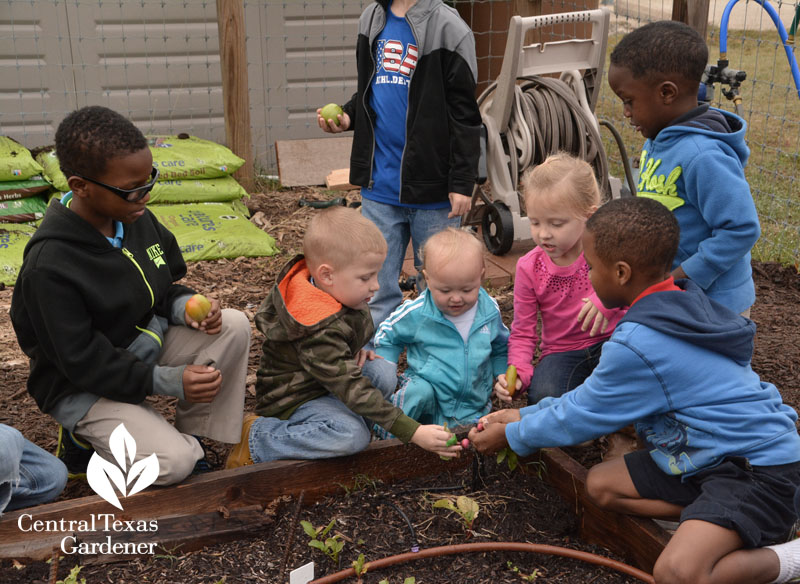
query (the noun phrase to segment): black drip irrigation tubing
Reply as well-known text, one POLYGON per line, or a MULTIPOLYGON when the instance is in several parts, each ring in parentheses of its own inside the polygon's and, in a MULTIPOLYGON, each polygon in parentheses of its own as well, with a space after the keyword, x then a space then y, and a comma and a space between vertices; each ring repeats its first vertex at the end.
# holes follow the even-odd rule
MULTIPOLYGON (((515 542, 484 542, 478 543, 458 544, 424 549, 414 553, 406 553, 390 556, 366 563, 364 567, 368 572, 414 560, 466 553, 476 553, 498 551, 505 551, 539 553, 570 558, 612 569, 635 578, 640 581, 650 584, 655 584, 653 577, 645 572, 622 562, 587 552, 552 545, 515 542)), ((357 575, 352 567, 314 580, 309 584, 331 584, 357 575)))

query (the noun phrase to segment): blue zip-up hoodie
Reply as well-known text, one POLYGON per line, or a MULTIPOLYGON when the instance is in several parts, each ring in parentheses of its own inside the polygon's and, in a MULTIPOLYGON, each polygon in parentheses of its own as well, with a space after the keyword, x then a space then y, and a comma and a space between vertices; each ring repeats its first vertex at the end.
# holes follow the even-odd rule
POLYGON ((375 347, 378 355, 396 364, 403 348, 407 348, 408 374, 420 376, 434 386, 439 407, 446 422, 464 423, 489 411, 491 393, 495 377, 506 370, 508 330, 503 323, 497 303, 482 287, 479 292, 477 310, 466 344, 453 323, 448 320, 436 306, 427 289, 415 299, 405 301, 380 326, 375 336, 375 347))
POLYGON ((522 420, 506 426, 506 436, 512 449, 520 455, 527 455, 540 448, 575 444, 612 432, 632 423, 648 444, 652 458, 665 473, 690 475, 702 469, 715 466, 729 456, 746 457, 755 466, 780 465, 800 461, 800 437, 795 426, 797 413, 783 402, 775 386, 760 379, 750 366, 755 324, 710 299, 690 280, 681 280, 676 283, 685 290, 655 292, 639 299, 622 319, 603 348, 598 366, 582 385, 558 398, 549 398, 521 410, 522 420))
POLYGON ((755 291, 750 264, 751 250, 760 235, 759 219, 743 169, 750 153, 745 143, 746 122, 730 112, 701 106, 660 131, 654 138, 646 140, 641 155, 637 195, 656 199, 672 210, 680 227, 680 244, 672 268, 682 266, 685 273, 712 298, 739 314, 755 302, 755 291))

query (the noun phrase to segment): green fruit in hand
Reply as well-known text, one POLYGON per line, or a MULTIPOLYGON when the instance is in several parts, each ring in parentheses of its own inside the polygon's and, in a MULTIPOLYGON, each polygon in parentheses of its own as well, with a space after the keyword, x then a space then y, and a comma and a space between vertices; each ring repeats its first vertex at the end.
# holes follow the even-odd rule
POLYGON ((339 105, 334 103, 330 103, 321 108, 320 112, 320 116, 327 122, 332 121, 335 125, 339 126, 340 124, 338 116, 343 114, 343 110, 339 105))
POLYGON ((513 365, 509 365, 506 372, 507 389, 512 398, 516 390, 517 372, 517 368, 513 365))
POLYGON ((186 302, 185 309, 187 314, 196 322, 201 323, 207 316, 211 308, 211 303, 203 294, 195 294, 186 302))

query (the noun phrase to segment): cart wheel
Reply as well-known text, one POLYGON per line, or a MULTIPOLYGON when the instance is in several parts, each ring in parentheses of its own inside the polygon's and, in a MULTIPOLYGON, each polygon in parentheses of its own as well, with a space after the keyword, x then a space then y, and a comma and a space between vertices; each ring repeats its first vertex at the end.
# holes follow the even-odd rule
POLYGON ((499 202, 495 202, 488 206, 483 216, 482 223, 483 238, 488 250, 495 255, 503 255, 509 251, 513 243, 513 216, 506 204, 499 202))

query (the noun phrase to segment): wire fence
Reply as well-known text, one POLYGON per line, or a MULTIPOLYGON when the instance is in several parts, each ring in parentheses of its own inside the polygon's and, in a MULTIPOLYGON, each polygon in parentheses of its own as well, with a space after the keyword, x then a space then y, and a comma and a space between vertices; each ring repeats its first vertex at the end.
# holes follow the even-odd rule
MULTIPOLYGON (((212 0, 184 0, 180 1, 0 0, 0 135, 10 136, 28 148, 52 144, 55 129, 66 113, 88 104, 104 104, 126 115, 147 134, 172 134, 184 132, 224 144, 225 131, 216 1, 212 0)), ((312 2, 244 1, 252 153, 258 174, 272 176, 276 171, 275 140, 321 137, 314 111, 324 103, 346 101, 355 89, 355 41, 358 17, 368 0, 336 0, 312 2)), ((740 90, 751 155, 746 171, 761 218, 763 234, 754 251, 755 259, 797 265, 800 258, 800 192, 797 179, 800 161, 800 100, 788 58, 774 21, 758 1, 737 3, 730 12, 728 30, 719 30, 726 2, 710 1, 708 37, 711 64, 719 58, 720 39, 726 40, 730 66, 747 72, 740 90)), ((476 33, 481 88, 495 79, 502 64, 508 21, 512 14, 559 13, 598 7, 592 4, 544 0, 449 0, 476 33)), ((622 35, 648 21, 671 18, 672 2, 665 0, 600 0, 611 13, 609 50, 622 35)), ((618 127, 630 155, 635 157, 644 141, 623 119, 621 105, 603 80, 596 114, 618 127)), ((770 1, 778 20, 789 30, 798 11, 798 2, 770 1)), ((607 133, 604 137, 613 175, 622 176, 621 160, 615 144, 607 133)), ((714 105, 733 111, 732 103, 717 92, 714 105)), ((557 33, 566 38, 578 33, 566 26, 557 33)))

